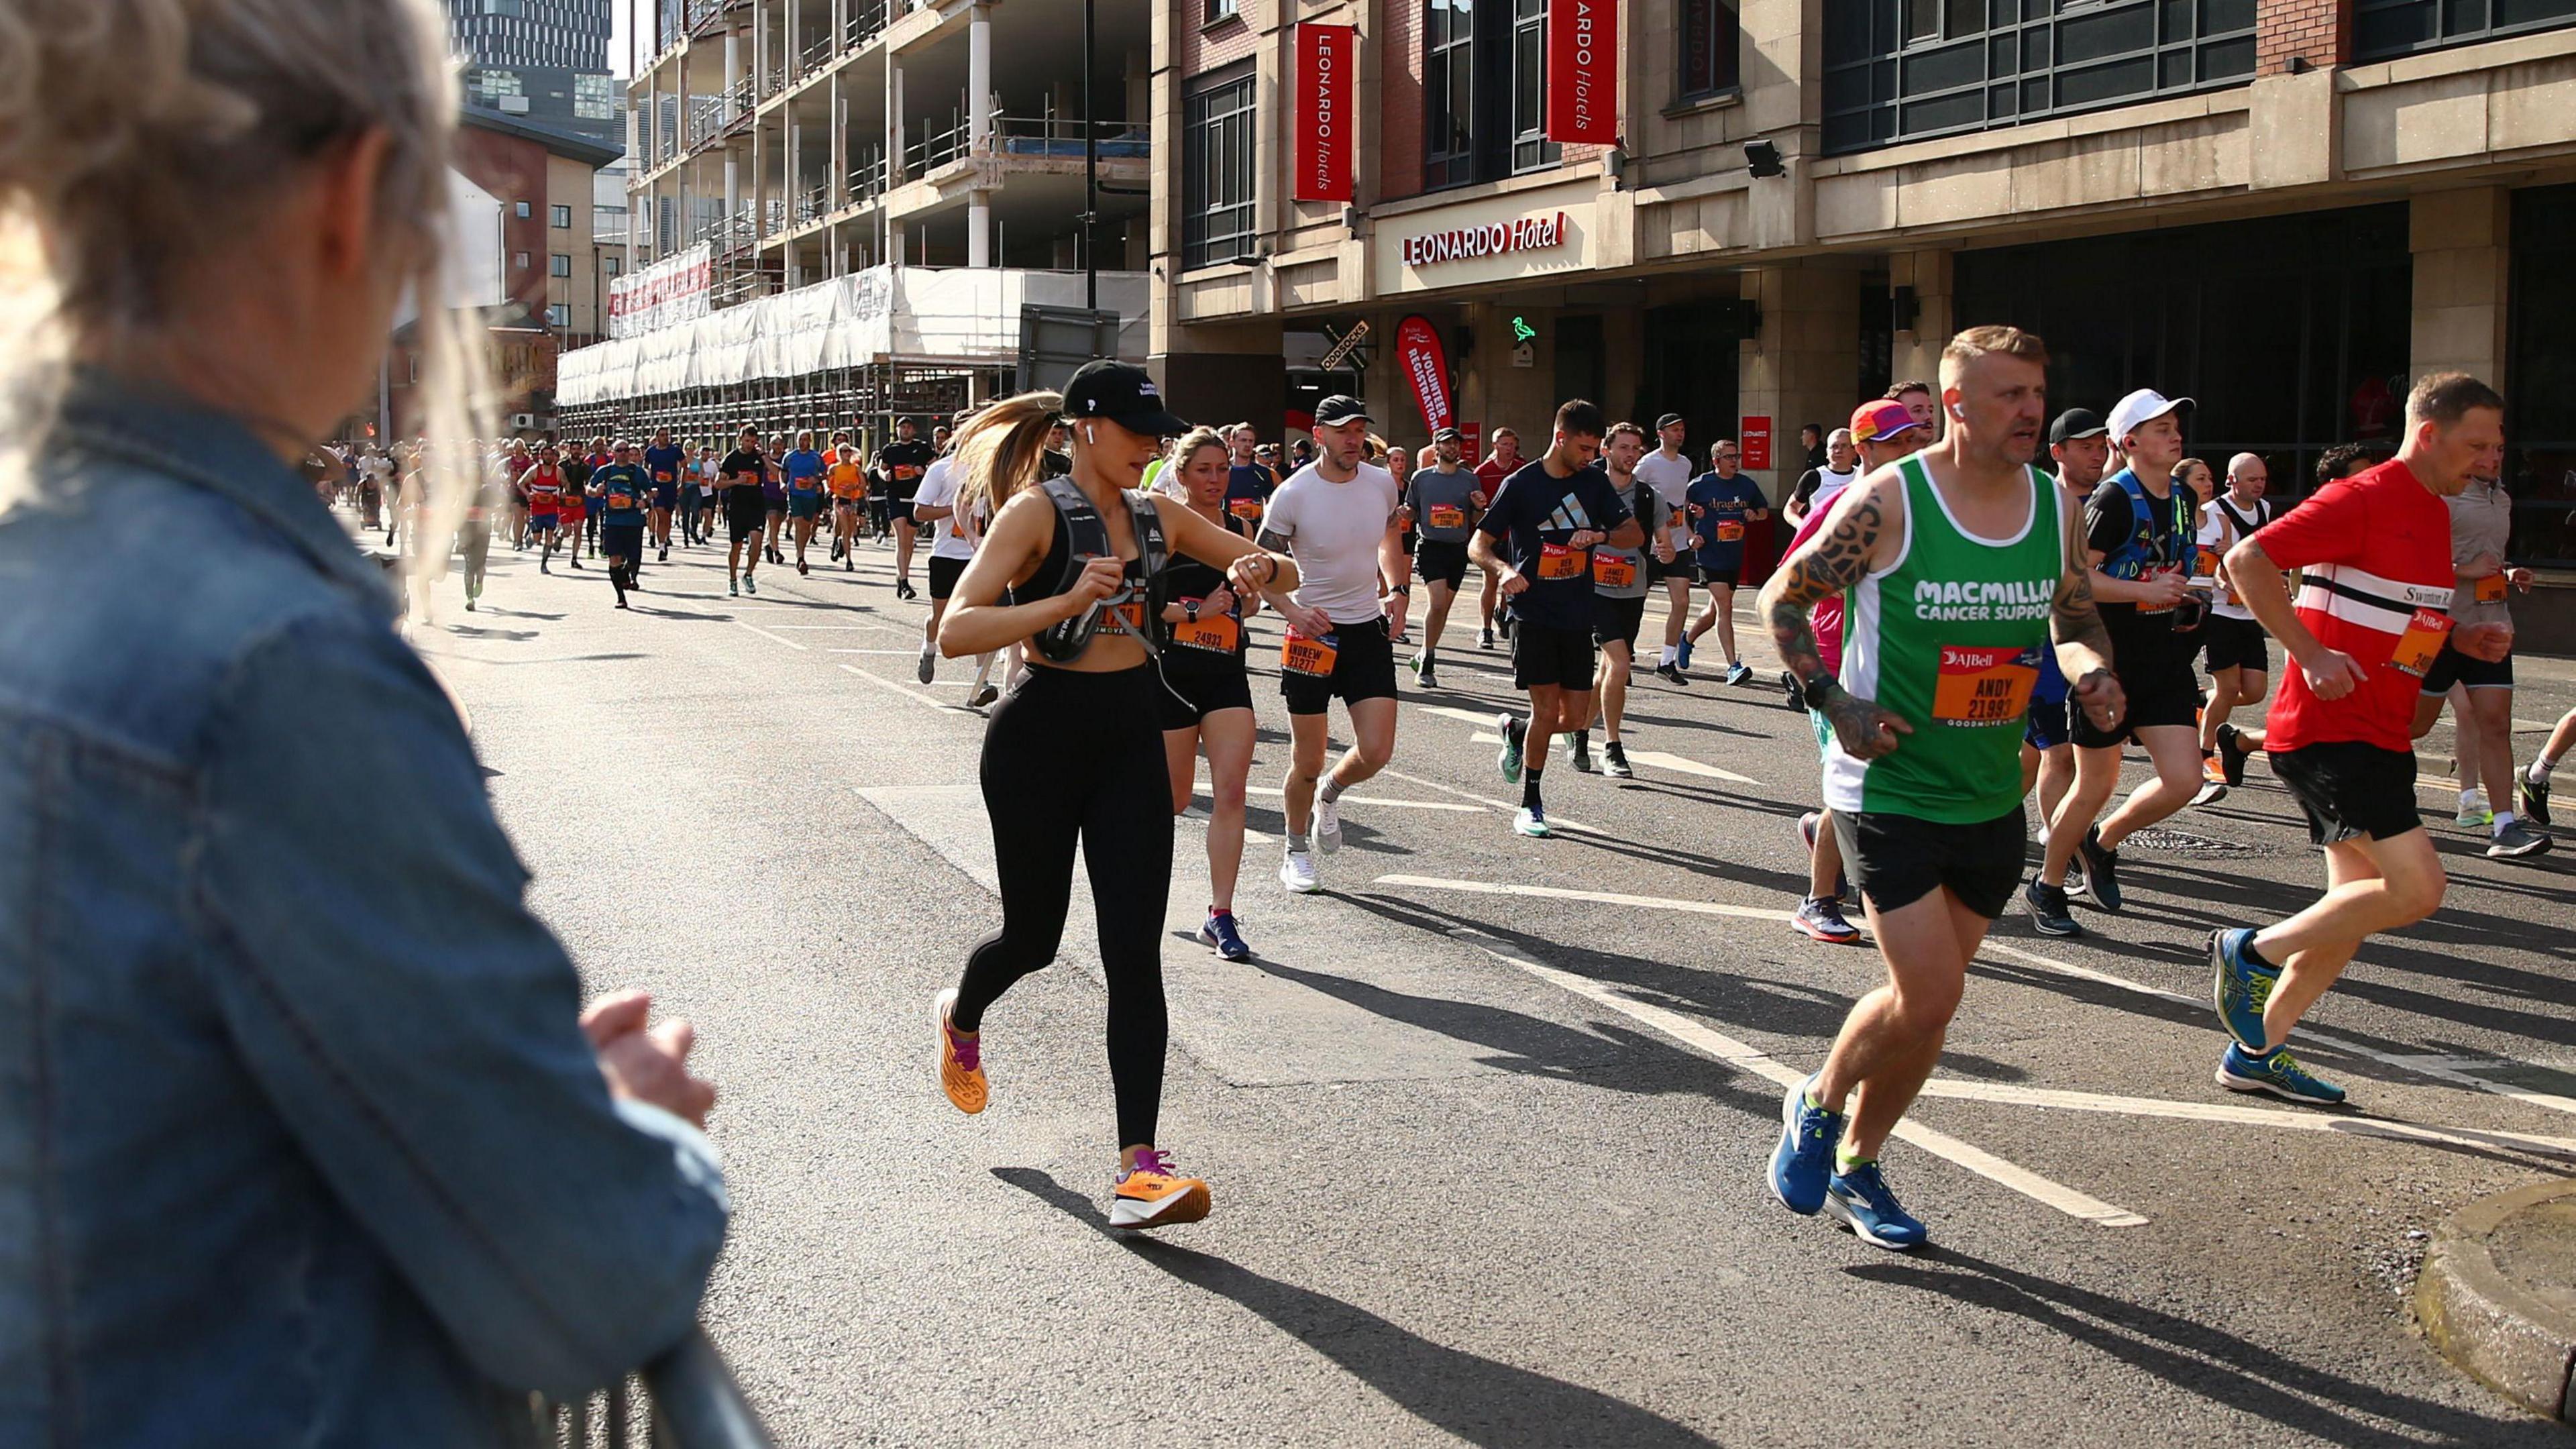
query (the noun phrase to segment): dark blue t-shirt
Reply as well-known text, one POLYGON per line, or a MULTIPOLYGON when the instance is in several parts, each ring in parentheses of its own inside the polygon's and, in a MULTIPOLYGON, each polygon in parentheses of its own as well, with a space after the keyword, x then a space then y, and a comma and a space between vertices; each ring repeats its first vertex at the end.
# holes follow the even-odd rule
POLYGON ((1258 464, 1234 464, 1229 466, 1228 482, 1225 497, 1228 515, 1257 526, 1260 519, 1263 505, 1275 490, 1276 482, 1270 470, 1258 464))
POLYGON ((675 489, 686 466, 686 455, 683 449, 675 445, 647 447, 643 453, 643 463, 657 491, 667 495, 675 489))
POLYGON ((812 495, 820 490, 825 461, 820 453, 810 449, 797 449, 786 454, 780 464, 788 489, 798 496, 812 495))
POLYGON ((590 482, 599 489, 602 527, 639 526, 645 521, 645 511, 649 504, 651 483, 645 469, 639 465, 618 463, 599 470, 590 482))
POLYGON ((1515 619, 1545 628, 1590 630, 1593 623, 1593 578, 1589 551, 1567 548, 1566 541, 1577 531, 1609 532, 1632 518, 1631 511, 1601 467, 1586 468, 1565 479, 1548 474, 1543 460, 1533 460, 1505 479, 1477 527, 1500 541, 1505 558, 1529 583, 1528 589, 1508 600, 1515 619))
POLYGON ((1687 502, 1698 507, 1700 513, 1688 519, 1691 532, 1703 540, 1696 552, 1696 560, 1702 568, 1729 569, 1741 567, 1743 552, 1743 529, 1749 512, 1768 508, 1765 498, 1748 477, 1740 473, 1728 480, 1711 471, 1700 475, 1687 487, 1687 502), (1720 539, 1723 525, 1731 525, 1735 538, 1720 539))

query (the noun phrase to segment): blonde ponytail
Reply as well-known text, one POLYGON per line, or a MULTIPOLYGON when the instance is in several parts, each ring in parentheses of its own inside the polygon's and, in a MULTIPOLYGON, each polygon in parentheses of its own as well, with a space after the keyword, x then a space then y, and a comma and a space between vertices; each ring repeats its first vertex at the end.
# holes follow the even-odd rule
POLYGON ((999 400, 980 410, 952 439, 952 468, 962 475, 955 506, 961 515, 994 518, 1014 495, 1040 481, 1046 438, 1063 412, 1063 399, 1059 393, 1038 391, 999 400))

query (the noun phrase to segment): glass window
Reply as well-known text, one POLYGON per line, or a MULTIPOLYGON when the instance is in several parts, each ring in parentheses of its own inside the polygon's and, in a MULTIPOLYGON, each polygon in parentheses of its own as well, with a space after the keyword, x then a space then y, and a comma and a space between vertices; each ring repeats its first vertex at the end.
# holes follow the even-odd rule
POLYGON ((2576 0, 2357 0, 2353 7, 2353 43, 2356 60, 2377 59, 2576 23, 2576 0))
POLYGON ((513 252, 512 257, 512 265, 514 269, 523 271, 531 266, 530 254, 526 252, 513 252))
POLYGON ((529 219, 532 215, 532 204, 525 200, 519 200, 514 203, 514 215, 519 219, 529 219))
POLYGON ((1207 0, 1205 11, 1205 21, 1210 24, 1237 15, 1240 9, 1240 0, 1207 0))
POLYGON ((1512 137, 1511 171, 1515 173, 1552 166, 1561 159, 1561 145, 1544 137, 1546 105, 1545 62, 1548 0, 1514 0, 1513 66, 1511 87, 1512 137))
POLYGON ((1188 96, 1184 135, 1183 266, 1188 269, 1252 256, 1255 191, 1255 75, 1249 68, 1199 86, 1188 96))
POLYGON ((549 325, 559 329, 568 327, 569 323, 568 304, 552 304, 546 310, 546 319, 549 325))
MULTIPOLYGON (((2255 68, 2255 4, 2245 0, 2069 0, 1824 0, 1824 148, 1842 153, 1922 137, 2003 126, 2052 115, 2251 81, 2255 68)), ((2572 7, 2576 0, 2541 0, 2572 7)))
POLYGON ((1682 0, 1679 96, 1685 99, 1709 95, 1736 88, 1739 83, 1739 28, 1733 0, 1682 0))
POLYGON ((1473 0, 1428 0, 1424 46, 1425 71, 1424 90, 1426 186, 1434 189, 1473 180, 1472 123, 1474 100, 1473 0))
POLYGON ((549 207, 550 226, 557 229, 569 229, 572 221, 570 205, 556 204, 549 207))
POLYGON ((578 74, 573 77, 573 110, 576 117, 584 119, 612 119, 616 111, 617 97, 617 79, 609 75, 578 74))
POLYGON ((2508 555, 2517 564, 2576 565, 2576 341, 2562 321, 2576 308, 2576 185, 2520 189, 2513 194, 2510 332, 2506 484, 2515 504, 2515 528, 2508 555))
POLYGON ((549 270, 550 275, 559 278, 567 278, 571 276, 571 257, 566 254, 551 254, 549 270))
POLYGON ((1561 145, 1545 138, 1545 32, 1549 0, 1488 0, 1480 10, 1469 0, 1427 0, 1425 40, 1426 187, 1432 190, 1552 166, 1561 159, 1561 145))

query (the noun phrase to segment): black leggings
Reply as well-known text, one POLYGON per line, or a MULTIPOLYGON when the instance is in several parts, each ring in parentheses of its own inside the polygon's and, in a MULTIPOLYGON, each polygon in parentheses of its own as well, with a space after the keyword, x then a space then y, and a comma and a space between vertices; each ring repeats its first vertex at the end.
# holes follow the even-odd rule
POLYGON ((1120 1147, 1154 1142, 1169 1031, 1159 954, 1173 858, 1171 795, 1156 698, 1162 686, 1152 665, 1109 673, 1080 673, 1040 665, 993 710, 981 759, 981 783, 994 833, 1004 925, 972 950, 951 1020, 958 1031, 979 1031, 984 1010, 1022 977, 1049 964, 1056 956, 1067 914, 1077 838, 1090 875, 1107 995, 1107 1037, 1120 1147))
POLYGON ((464 581, 466 596, 470 599, 477 598, 483 590, 487 565, 490 540, 490 526, 484 521, 465 522, 460 529, 460 544, 464 559, 464 581))

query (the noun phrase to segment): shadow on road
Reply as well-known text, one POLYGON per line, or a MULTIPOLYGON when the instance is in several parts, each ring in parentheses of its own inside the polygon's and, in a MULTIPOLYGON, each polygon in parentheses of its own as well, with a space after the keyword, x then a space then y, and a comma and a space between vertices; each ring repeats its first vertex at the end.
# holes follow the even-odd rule
POLYGON ((2066 1341, 2081 1343, 2208 1401, 2344 1446, 2409 1446, 2432 1442, 2451 1445, 2565 1444, 2565 1428, 2532 1420, 2527 1434, 2516 1434, 2514 1425, 2401 1394, 2301 1362, 2221 1329, 1936 1246, 1903 1261, 1848 1266, 1841 1271, 1863 1281, 1937 1293, 1965 1305, 2015 1314, 2066 1341))
MULTIPOLYGON (((1118 1239, 1140 1261, 1251 1311, 1422 1420, 1468 1443, 1498 1449, 1554 1449, 1559 1446, 1695 1446, 1715 1443, 1674 1421, 1590 1388, 1430 1341, 1354 1304, 1242 1268, 1212 1255, 1143 1237, 1121 1235, 1118 1239)), ((994 1176, 1105 1235, 1110 1231, 1093 1201, 1034 1168, 992 1168, 994 1176)))

